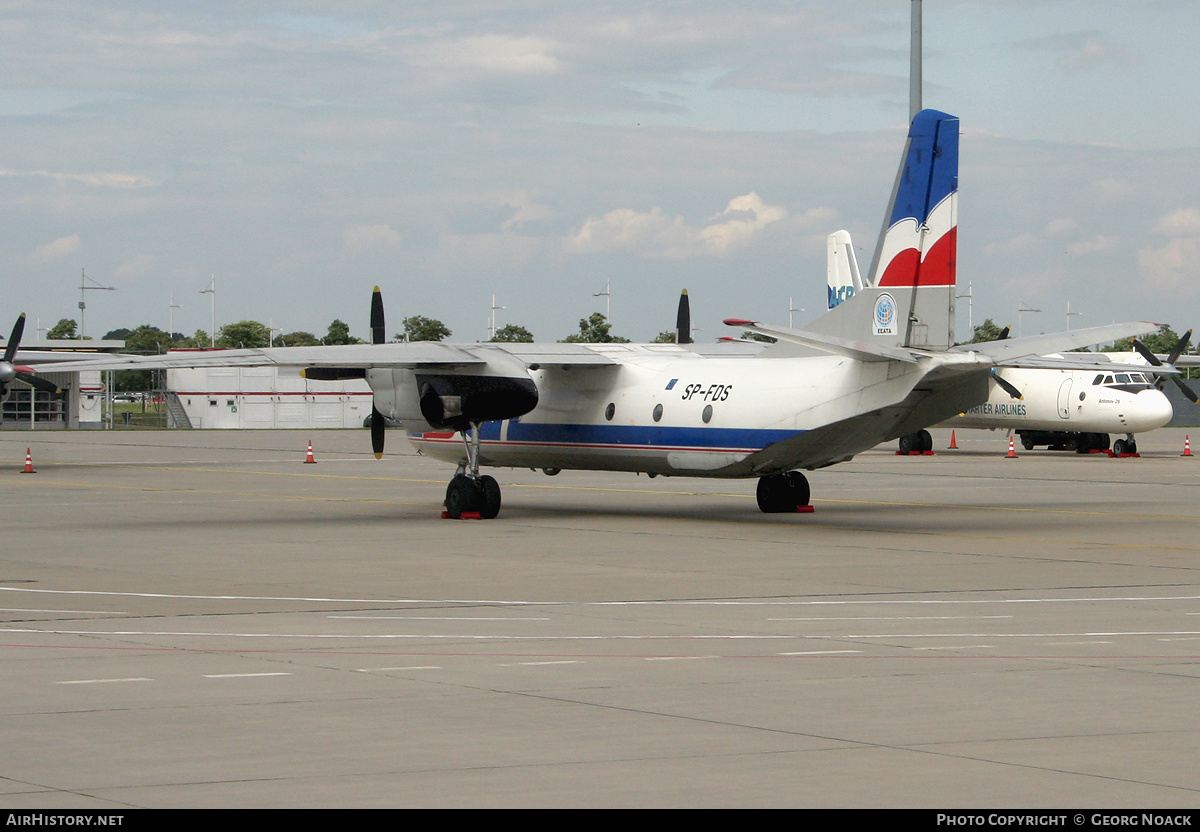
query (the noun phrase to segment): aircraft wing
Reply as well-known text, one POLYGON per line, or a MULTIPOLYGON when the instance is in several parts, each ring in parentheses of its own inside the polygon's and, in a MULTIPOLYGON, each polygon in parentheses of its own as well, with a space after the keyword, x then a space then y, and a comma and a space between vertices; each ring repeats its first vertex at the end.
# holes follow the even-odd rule
POLYGON ((181 350, 153 356, 114 355, 76 360, 62 360, 39 364, 38 371, 121 370, 186 368, 277 366, 311 368, 352 368, 361 369, 384 368, 480 367, 497 360, 509 365, 514 358, 532 368, 541 365, 604 366, 617 363, 612 356, 589 344, 496 344, 453 345, 430 341, 404 343, 210 350, 181 350))
MULTIPOLYGON (((963 344, 951 348, 952 352, 975 353, 990 360, 997 366, 1028 366, 1020 360, 1067 351, 1095 344, 1101 344, 1158 330, 1159 324, 1143 321, 1136 321, 1062 332, 979 343, 963 344)), ((1056 366, 1068 368, 1061 364, 1056 366)))

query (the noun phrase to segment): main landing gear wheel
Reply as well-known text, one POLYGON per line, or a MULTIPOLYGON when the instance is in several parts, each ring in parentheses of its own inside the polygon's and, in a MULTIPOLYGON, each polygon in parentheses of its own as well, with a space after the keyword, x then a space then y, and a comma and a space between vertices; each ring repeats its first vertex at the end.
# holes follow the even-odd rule
POLYGON ((756 492, 758 506, 765 513, 784 513, 795 512, 799 506, 808 506, 810 497, 810 489, 807 479, 799 472, 794 471, 789 473, 760 477, 756 492))
POLYGON ((478 487, 475 480, 464 474, 458 474, 452 479, 447 488, 445 503, 447 514, 451 519, 460 519, 464 513, 480 512, 481 491, 478 487))
POLYGON ((482 519, 493 519, 498 515, 501 507, 501 489, 494 477, 479 474, 480 424, 472 424, 471 429, 462 431, 467 460, 459 466, 458 472, 448 485, 445 499, 446 517, 450 519, 461 519, 464 514, 477 514, 482 519))
POLYGON ((481 519, 494 519, 499 513, 501 506, 501 489, 495 478, 487 475, 473 478, 465 474, 457 474, 447 486, 445 504, 447 516, 452 519, 460 519, 466 513, 478 513, 481 519))
POLYGON ((899 440, 899 453, 904 454, 926 453, 933 451, 933 443, 931 435, 927 430, 922 430, 915 433, 901 436, 899 440))
POLYGON ((479 492, 479 506, 478 510, 482 519, 494 519, 498 514, 501 507, 501 491, 498 482, 492 477, 488 475, 483 475, 476 481, 479 492))

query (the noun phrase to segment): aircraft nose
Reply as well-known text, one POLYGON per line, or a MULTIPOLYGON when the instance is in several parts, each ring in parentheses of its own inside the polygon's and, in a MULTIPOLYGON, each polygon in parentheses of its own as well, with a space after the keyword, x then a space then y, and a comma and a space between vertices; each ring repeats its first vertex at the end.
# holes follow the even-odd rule
POLYGON ((1141 432, 1155 429, 1166 425, 1173 416, 1173 410, 1168 398, 1160 391, 1151 389, 1139 392, 1135 398, 1133 413, 1129 414, 1128 421, 1131 432, 1141 432))

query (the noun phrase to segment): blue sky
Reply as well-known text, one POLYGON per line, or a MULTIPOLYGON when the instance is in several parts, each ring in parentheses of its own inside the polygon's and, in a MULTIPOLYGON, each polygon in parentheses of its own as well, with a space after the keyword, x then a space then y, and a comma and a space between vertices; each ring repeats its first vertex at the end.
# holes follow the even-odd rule
MULTIPOLYGON (((730 315, 786 322, 790 297, 812 317, 824 306, 824 236, 846 227, 868 263, 899 157, 907 113, 909 0, 564 4, 547 2, 68 2, 0 2, 0 114, 6 139, 0 151, 0 237, 6 301, 45 327, 78 313, 80 271, 116 292, 88 292, 87 334, 146 323, 166 328, 171 294, 176 297, 175 328, 189 333, 209 326, 209 276, 216 274, 218 324, 248 318, 321 335, 336 316, 364 337, 371 286, 383 287, 391 332, 407 314, 445 320, 458 340, 483 340, 495 293, 498 323, 522 323, 544 341, 563 338, 604 301, 593 296, 611 282, 614 332, 641 341, 671 327, 678 290, 689 288, 699 339, 728 334, 719 322, 730 315)), ((1065 0, 925 0, 925 104, 962 118, 959 281, 974 290, 974 316, 1014 324, 1019 303, 1044 310, 1024 317, 1025 333, 1065 329, 1070 302, 1073 328, 1138 317, 1191 328, 1200 304, 1200 61, 1193 40, 1200 27, 1200 4, 1178 0, 1095 2, 1065 0)))

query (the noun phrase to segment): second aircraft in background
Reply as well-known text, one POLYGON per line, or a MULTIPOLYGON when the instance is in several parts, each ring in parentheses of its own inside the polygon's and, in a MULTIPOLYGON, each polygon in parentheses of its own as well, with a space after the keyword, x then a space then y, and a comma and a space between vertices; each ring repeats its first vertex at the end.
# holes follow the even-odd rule
MULTIPOLYGON (((1026 450, 1042 444, 1054 449, 1073 449, 1080 453, 1110 448, 1110 434, 1126 434, 1111 445, 1114 454, 1137 453, 1135 435, 1165 426, 1173 416, 1172 407, 1160 388, 1165 378, 1147 372, 1151 361, 1128 354, 1095 354, 1102 361, 1136 360, 1127 372, 1114 373, 1111 368, 1092 370, 1048 368, 1005 368, 994 371, 997 384, 991 388, 988 400, 942 423, 944 427, 1015 430, 1026 450)), ((863 290, 866 284, 861 276, 848 231, 841 230, 829 235, 827 247, 827 308, 832 309, 863 290)), ((932 451, 932 440, 926 429, 899 438, 901 452, 932 451)), ((1186 347, 1189 331, 1166 362, 1170 364, 1186 347)), ((1185 394, 1195 401, 1195 395, 1180 382, 1185 394)), ((1050 355, 1047 359, 1061 359, 1062 355, 1050 355)))

